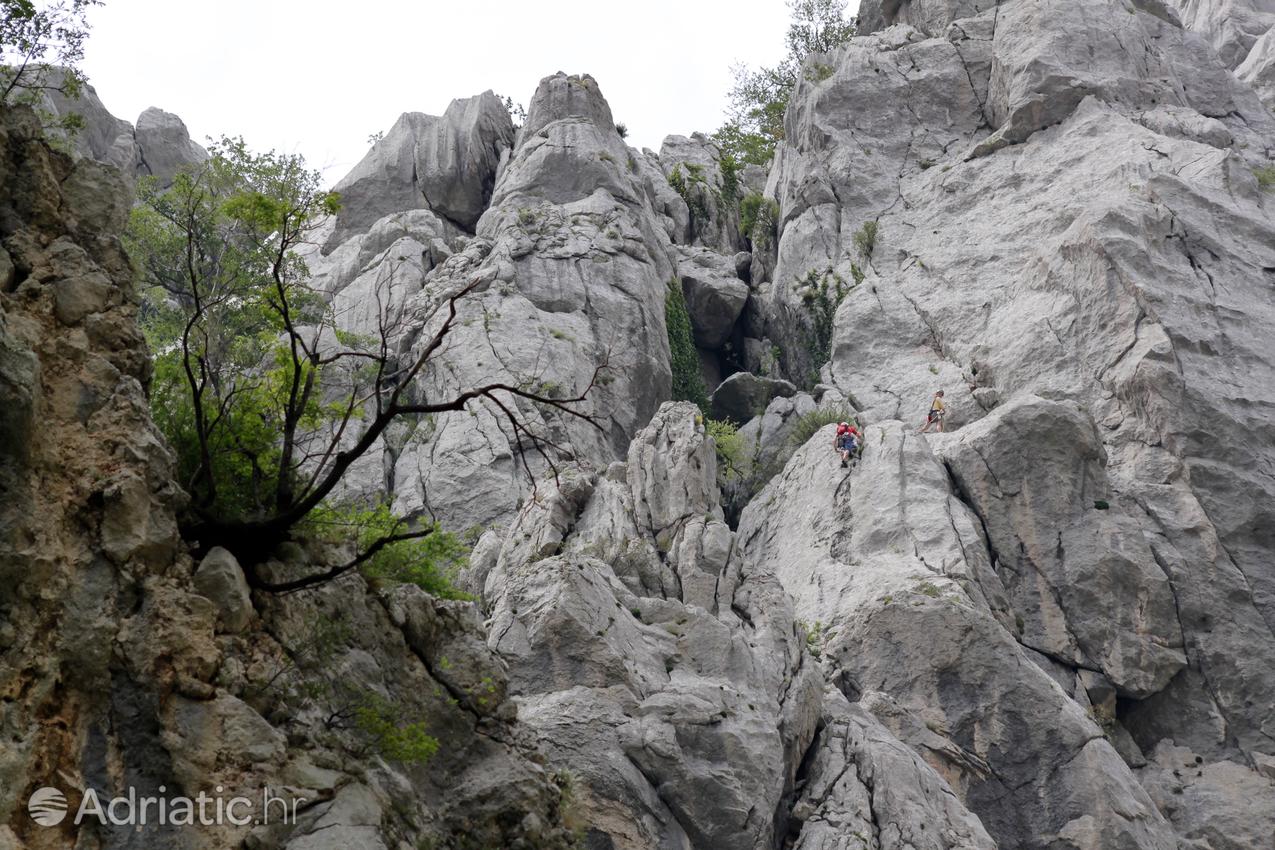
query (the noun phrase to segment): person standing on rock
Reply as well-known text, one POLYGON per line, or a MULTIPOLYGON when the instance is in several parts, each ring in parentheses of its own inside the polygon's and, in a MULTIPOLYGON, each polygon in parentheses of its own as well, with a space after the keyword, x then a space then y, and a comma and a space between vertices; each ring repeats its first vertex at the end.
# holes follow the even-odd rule
POLYGON ((927 433, 931 426, 937 424, 938 431, 942 433, 944 429, 943 421, 945 417, 944 391, 940 389, 934 395, 926 421, 918 433, 927 433))

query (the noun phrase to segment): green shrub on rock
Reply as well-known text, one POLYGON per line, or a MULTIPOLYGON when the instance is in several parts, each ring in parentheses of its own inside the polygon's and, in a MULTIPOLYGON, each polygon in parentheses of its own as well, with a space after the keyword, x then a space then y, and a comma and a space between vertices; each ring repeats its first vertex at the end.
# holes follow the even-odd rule
POLYGON ((667 285, 665 315, 672 373, 672 400, 677 401, 689 401, 694 403, 707 415, 709 407, 707 393, 700 370, 699 359, 694 344, 690 319, 679 279, 675 277, 667 285))

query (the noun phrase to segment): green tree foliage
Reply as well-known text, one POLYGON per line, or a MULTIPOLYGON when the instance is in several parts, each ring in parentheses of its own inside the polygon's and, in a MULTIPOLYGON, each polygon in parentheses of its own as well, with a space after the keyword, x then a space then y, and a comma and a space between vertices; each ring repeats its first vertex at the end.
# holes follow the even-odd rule
POLYGON ((779 218, 779 206, 773 199, 765 198, 761 193, 750 193, 740 201, 740 210, 741 230, 755 248, 763 250, 768 249, 774 240, 779 218))
POLYGON ((68 97, 78 97, 86 80, 79 67, 89 29, 86 17, 89 8, 102 5, 101 0, 60 0, 39 5, 32 0, 0 0, 0 107, 23 105, 34 107, 47 127, 73 132, 82 127, 82 118, 77 115, 55 117, 42 108, 47 92, 59 92, 68 97))
POLYGON ((459 543, 433 526, 413 524, 376 505, 334 503, 342 477, 399 416, 422 420, 484 400, 505 414, 518 443, 538 447, 537 436, 515 410, 517 398, 593 421, 573 408, 594 385, 573 398, 558 387, 551 393, 497 382, 462 389, 442 398, 420 398, 416 378, 443 345, 457 318, 457 305, 477 283, 441 295, 432 316, 423 317, 431 332, 406 356, 391 341, 399 331, 392 299, 401 264, 385 263, 365 307, 373 307, 375 332, 365 337, 347 332, 327 295, 314 288, 298 247, 310 240, 322 217, 336 213, 340 201, 299 156, 251 152, 240 139, 226 139, 212 146, 209 159, 162 190, 143 182, 125 239, 140 274, 143 328, 156 355, 151 399, 156 421, 176 450, 180 480, 191 496, 182 532, 202 546, 223 545, 241 558, 253 586, 278 592, 312 586, 359 567, 374 578, 415 583, 434 593, 451 596, 448 569, 458 556, 459 543), (295 530, 346 546, 357 554, 347 562, 295 580, 271 584, 256 573, 256 564, 295 530))
POLYGON ((855 21, 844 17, 845 0, 788 0, 791 22, 785 37, 786 54, 777 66, 753 68, 739 64, 732 69, 734 81, 729 97, 728 121, 713 135, 725 154, 737 162, 764 165, 771 159, 775 146, 784 136, 783 119, 791 94, 800 78, 805 60, 809 54, 830 52, 856 34, 855 21))
POLYGON ((691 323, 679 280, 675 277, 667 286, 665 314, 672 372, 672 398, 676 401, 689 401, 694 403, 707 415, 709 407, 707 395, 700 369, 698 355, 694 345, 691 323))
POLYGON ((439 741, 427 733, 425 721, 405 722, 401 719, 401 707, 369 691, 354 709, 355 726, 379 754, 389 760, 406 764, 423 764, 435 755, 439 747, 439 741))
POLYGON ((810 383, 817 383, 817 368, 830 360, 835 313, 849 288, 842 277, 830 268, 821 273, 811 269, 798 283, 796 289, 807 309, 810 319, 810 326, 807 336, 807 343, 814 368, 810 383))
POLYGON ((152 400, 156 420, 177 452, 181 477, 197 512, 217 521, 264 514, 292 502, 301 471, 296 436, 301 429, 315 429, 340 412, 324 404, 322 382, 331 363, 311 349, 298 327, 333 326, 327 302, 308 288, 308 270, 293 250, 312 232, 317 215, 336 211, 338 198, 320 188, 320 174, 306 169, 301 156, 250 153, 241 139, 225 139, 211 148, 208 162, 194 172, 177 174, 170 189, 160 192, 153 181, 143 182, 125 241, 142 274, 143 328, 156 355, 152 400))
POLYGON ((747 471, 750 460, 750 455, 745 445, 745 441, 734 424, 729 421, 706 419, 706 431, 714 440, 719 476, 727 478, 738 478, 747 471))

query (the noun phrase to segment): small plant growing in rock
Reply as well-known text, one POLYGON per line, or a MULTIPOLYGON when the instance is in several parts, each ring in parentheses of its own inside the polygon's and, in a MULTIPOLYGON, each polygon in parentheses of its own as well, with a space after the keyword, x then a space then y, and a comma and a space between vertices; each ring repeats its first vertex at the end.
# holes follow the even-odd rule
POLYGON ((936 599, 940 597, 941 593, 940 589, 932 583, 927 581, 923 581, 917 585, 916 590, 923 595, 936 599))
POLYGON ((853 243, 862 257, 870 259, 875 248, 879 225, 876 221, 869 221, 864 223, 858 231, 853 234, 853 243))
POLYGON ((777 202, 758 193, 750 193, 740 202, 741 230, 757 250, 767 250, 773 243, 779 217, 779 208, 777 202))
POLYGON ((797 624, 802 633, 805 645, 807 649, 814 658, 821 658, 821 646, 823 638, 823 624, 818 620, 812 625, 798 619, 797 624))
POLYGON ((832 65, 816 62, 810 67, 805 70, 804 75, 806 80, 816 83, 820 83, 827 80, 833 75, 835 69, 832 65))
POLYGON ((1254 173, 1260 189, 1267 191, 1275 189, 1275 165, 1254 169, 1254 173))
POLYGON ((749 466, 749 459, 744 439, 738 432, 736 426, 727 421, 707 419, 705 424, 708 434, 713 438, 718 465, 719 477, 727 479, 737 479, 746 473, 749 466))
POLYGON ((616 122, 615 127, 616 131, 620 138, 624 139, 627 138, 628 133, 628 129, 625 123, 621 122, 616 122))
POLYGON ((811 320, 807 343, 813 363, 820 366, 830 360, 835 313, 849 289, 841 276, 830 268, 821 273, 812 269, 800 280, 795 288, 806 307, 811 320))
POLYGON ((424 764, 438 752, 439 741, 427 733, 424 721, 402 723, 400 717, 402 709, 377 694, 370 692, 354 710, 354 725, 378 753, 389 760, 406 764, 424 764))

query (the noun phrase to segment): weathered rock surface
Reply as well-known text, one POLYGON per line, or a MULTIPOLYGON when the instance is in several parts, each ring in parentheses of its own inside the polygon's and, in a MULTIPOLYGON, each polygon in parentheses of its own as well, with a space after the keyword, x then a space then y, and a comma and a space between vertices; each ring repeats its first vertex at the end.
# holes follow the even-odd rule
POLYGON ((71 144, 77 154, 114 166, 127 176, 153 176, 162 187, 168 185, 178 170, 201 162, 208 157, 203 147, 192 141, 185 125, 178 116, 154 107, 143 110, 135 126, 110 114, 91 85, 84 85, 78 97, 70 98, 52 88, 45 93, 43 108, 56 118, 77 114, 82 120, 82 128, 71 137, 71 144))
POLYGON ((787 798, 818 721, 822 679, 796 628, 789 602, 771 573, 743 568, 719 506, 713 447, 694 405, 665 405, 634 440, 627 459, 594 480, 566 485, 524 507, 486 581, 485 599, 492 616, 490 644, 510 663, 511 685, 523 720, 536 730, 550 763, 571 771, 579 779, 591 846, 695 848, 771 848, 785 829, 787 798))
POLYGON ((440 119, 419 138, 416 150, 416 177, 430 209, 467 229, 472 229, 485 209, 491 196, 502 154, 513 145, 514 131, 508 112, 495 94, 488 91, 478 96, 453 101, 440 119))
POLYGON ((1254 771, 1246 765, 1226 760, 1208 763, 1190 750, 1165 741, 1158 745, 1148 766, 1139 771, 1139 778, 1183 839, 1186 846, 1222 850, 1264 847, 1275 835, 1275 781, 1254 771))
POLYGON ((797 387, 782 379, 765 377, 745 372, 737 372, 724 380, 715 390, 711 399, 713 416, 717 419, 727 420, 742 424, 763 413, 774 398, 781 397, 791 397, 797 393, 797 387))
POLYGON ((830 363, 823 373, 870 424, 863 460, 838 497, 812 503, 832 458, 796 456, 784 476, 746 510, 739 529, 746 556, 773 565, 804 619, 839 623, 825 655, 847 696, 882 692, 899 707, 883 723, 932 762, 964 765, 939 771, 1001 846, 1166 846, 1173 829, 1189 841, 1219 840, 1246 805, 1244 786, 1271 757, 1274 648, 1269 504, 1275 506, 1275 447, 1268 421, 1275 404, 1275 361, 1260 341, 1275 331, 1265 269, 1275 266, 1275 208, 1255 175, 1271 165, 1272 117, 1248 83, 1259 60, 1233 75, 1269 28, 1262 3, 1069 3, 865 0, 859 37, 829 58, 832 74, 800 82, 766 191, 780 200, 782 226, 775 274, 759 294, 767 335, 790 351, 812 321, 799 286, 810 271, 852 281, 837 310, 830 363), (1200 754, 1203 774, 1246 771, 1244 781, 1207 783, 1199 793, 1218 805, 1171 805, 1151 764, 1134 774, 1167 739, 1200 754), (987 793, 1005 774, 991 738, 1013 727, 1015 770, 1034 762, 1051 775, 1050 788, 987 793), (933 450, 905 449, 938 388, 946 389, 948 433, 925 438, 933 450), (1061 717, 1042 738, 1017 699, 1027 692, 1061 717), (958 682, 981 703, 976 724, 943 689, 958 682), (887 564, 915 576, 910 595, 899 592, 887 564), (909 634, 927 634, 926 651, 909 658, 909 634), (1099 787, 1105 799, 1066 810, 1099 787), (959 657, 933 652, 950 642, 963 645, 959 657), (798 499, 810 520, 782 513, 798 499), (932 495, 915 481, 927 466, 932 495), (1063 806, 1059 788, 1081 789, 1063 806))
POLYGON ((185 125, 179 117, 155 107, 150 107, 142 112, 137 121, 133 134, 138 150, 138 165, 139 173, 155 177, 161 185, 167 185, 178 171, 187 166, 202 162, 207 156, 207 152, 199 145, 192 141, 185 125))
POLYGON ((1072 666, 1103 672, 1124 697, 1142 698, 1162 690, 1185 663, 1176 606, 1168 578, 1158 564, 1135 516, 1129 516, 1118 502, 1114 506, 1096 426, 1075 404, 1049 401, 1028 396, 1011 401, 941 442, 940 452, 962 496, 980 518, 1012 607, 1025 621, 1018 639, 1025 645, 1072 666))
POLYGON ((1236 69, 1236 75, 1239 79, 1252 85, 1254 89, 1268 109, 1275 111, 1275 26, 1271 27, 1254 45, 1247 57, 1236 69))
MULTIPOLYGON (((569 848, 575 842, 565 822, 566 781, 550 776, 513 718, 503 662, 487 648, 472 604, 434 600, 412 586, 376 594, 357 576, 308 594, 250 599, 239 567, 224 550, 212 549, 197 569, 177 533, 175 514, 185 498, 172 479, 173 456, 150 420, 145 392, 151 361, 135 322, 133 274, 118 238, 130 204, 124 176, 88 158, 74 159, 51 150, 31 112, 16 110, 0 115, 0 255, 6 260, 0 297, 0 677, 7 695, 0 717, 0 846, 20 850, 63 846, 222 848, 470 847, 569 848), (119 826, 41 827, 26 814, 26 798, 46 784, 65 790, 73 810, 89 787, 105 802, 118 795, 178 797, 213 791, 260 801, 263 787, 297 809, 295 822, 273 823, 119 826), (424 769, 387 747, 383 729, 414 723, 439 742, 424 769), (77 291, 75 310, 67 310, 66 291, 77 291)), ((296 547, 295 558, 263 567, 281 574, 315 570, 342 553, 307 553, 296 547)))
POLYGON ((729 256, 744 247, 740 232, 738 198, 742 197, 738 177, 724 173, 721 164, 721 153, 716 143, 699 132, 689 137, 673 135, 664 138, 657 160, 668 183, 681 197, 688 207, 688 228, 686 241, 697 244, 729 256))
POLYGON ((806 623, 826 662, 828 678, 852 701, 877 691, 889 698, 877 710, 891 732, 917 750, 1001 846, 1044 847, 1065 840, 1078 847, 1172 847, 1172 831, 1093 719, 1026 655, 1014 638, 1015 625, 1002 584, 993 570, 979 519, 951 491, 946 470, 921 439, 900 423, 886 421, 865 430, 863 456, 851 472, 840 469, 831 447, 832 425, 812 438, 743 512, 739 532, 746 570, 772 570, 793 597, 798 617, 806 623))
POLYGON ((502 154, 513 145, 513 127, 506 109, 491 91, 473 97, 453 100, 441 117, 415 112, 404 113, 345 178, 333 188, 341 195, 342 204, 333 229, 324 244, 325 254, 387 215, 425 208, 470 232, 490 200, 502 154))
POLYGON ((861 706, 849 703, 839 691, 831 690, 825 695, 821 730, 808 765, 805 788, 793 808, 793 818, 801 823, 794 850, 840 850, 852 847, 891 848, 966 849, 997 847, 976 817, 969 813, 954 796, 944 780, 911 749, 897 739, 861 706))
POLYGON ((727 342, 749 297, 749 288, 736 274, 732 259, 712 251, 678 246, 678 273, 690 318, 696 346, 712 350, 718 349, 727 342))
POLYGON ((1202 34, 1217 52, 1226 67, 1234 69, 1243 63, 1246 57, 1251 55, 1256 42, 1275 25, 1275 5, 1268 0, 1168 0, 1167 5, 1176 8, 1184 25, 1202 34))
MULTIPOLYGON (((555 463, 599 471, 624 454, 630 439, 669 395, 670 374, 663 305, 667 283, 675 277, 675 254, 652 200, 651 183, 617 133, 606 102, 593 78, 558 74, 541 81, 515 150, 506 158, 473 238, 460 239, 444 220, 424 220, 404 182, 415 166, 406 162, 409 136, 427 133, 403 120, 341 184, 369 202, 380 219, 363 236, 343 237, 360 219, 338 220, 326 244, 342 243, 310 264, 339 303, 350 303, 352 321, 375 324, 365 292, 392 280, 400 294, 382 300, 397 321, 395 343, 408 353, 427 343, 441 319, 439 308, 454 294, 473 287, 458 304, 458 317, 441 360, 413 391, 423 398, 497 381, 568 399, 593 386, 581 411, 596 418, 601 428, 561 412, 509 397, 504 403, 527 419, 534 433, 563 448, 548 453, 555 463), (411 242, 388 242, 396 232, 411 242)), ((509 432, 507 417, 494 403, 484 400, 461 412, 442 414, 390 435, 379 457, 369 460, 350 480, 352 492, 391 493, 396 509, 412 515, 427 514, 458 530, 509 522, 532 489, 512 446, 529 439, 509 432)))

